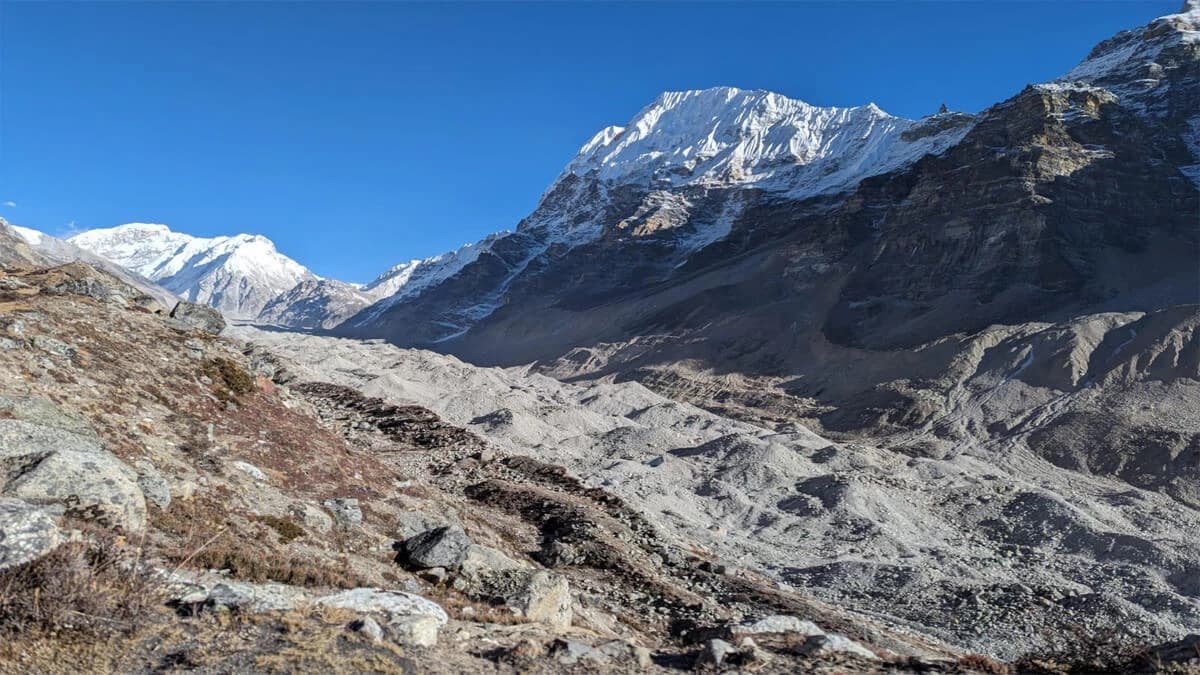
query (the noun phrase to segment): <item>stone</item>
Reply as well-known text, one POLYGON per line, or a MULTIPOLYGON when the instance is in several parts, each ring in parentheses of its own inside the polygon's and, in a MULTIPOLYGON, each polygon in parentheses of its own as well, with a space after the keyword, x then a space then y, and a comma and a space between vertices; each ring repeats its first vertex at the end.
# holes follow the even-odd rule
POLYGON ((566 628, 570 626, 572 618, 572 602, 568 581, 562 576, 546 571, 538 570, 526 576, 526 581, 511 595, 505 598, 505 604, 519 611, 528 620, 543 623, 558 628, 566 628))
POLYGON ((63 450, 48 455, 33 463, 22 468, 21 473, 4 487, 4 492, 33 503, 62 503, 73 515, 130 531, 140 531, 145 523, 146 509, 144 496, 138 484, 137 474, 120 460, 107 452, 63 450))
POLYGON ((315 505, 305 502, 295 502, 288 507, 289 514, 296 520, 302 523, 307 529, 322 533, 328 533, 333 528, 333 518, 315 505))
POLYGON ((808 636, 822 635, 826 633, 813 623, 794 616, 784 615, 773 615, 752 621, 746 621, 728 628, 731 636, 762 634, 793 633, 808 636))
POLYGON ((170 312, 170 317, 175 320, 178 325, 185 329, 194 329, 208 334, 217 335, 225 328, 226 322, 219 311, 210 307, 186 301, 179 301, 170 312))
POLYGON ((0 396, 0 414, 5 417, 30 423, 38 426, 49 427, 82 436, 99 444, 99 439, 91 425, 83 417, 63 410, 49 400, 33 397, 0 396))
POLYGON ((204 345, 199 339, 191 338, 184 342, 184 347, 187 352, 187 354, 190 358, 199 360, 203 358, 205 352, 204 345))
POLYGON ((452 526, 445 526, 424 532, 404 540, 399 555, 400 562, 411 568, 422 569, 435 567, 456 568, 466 556, 471 542, 463 529, 452 526))
POLYGON ((147 501, 164 510, 169 507, 171 500, 171 485, 154 466, 151 462, 144 460, 139 460, 133 463, 138 476, 137 482, 147 501))
POLYGON ((646 465, 655 468, 661 466, 666 460, 665 455, 658 455, 653 457, 645 462, 646 465))
POLYGON ((59 451, 68 451, 100 454, 105 452, 96 438, 82 435, 49 426, 40 425, 17 419, 0 419, 0 476, 6 471, 3 467, 9 464, 28 464, 34 457, 44 457, 59 451))
POLYGON ((827 656, 835 654, 842 654, 851 655, 870 660, 877 660, 878 656, 862 645, 844 636, 835 634, 812 635, 803 643, 797 646, 796 653, 803 656, 827 656))
POLYGON ((363 517, 359 500, 354 498, 336 498, 323 501, 323 506, 330 512, 335 523, 343 529, 356 527, 362 525, 363 517))
POLYGON ((495 549, 477 544, 469 544, 458 566, 458 574, 463 577, 470 578, 477 578, 492 572, 507 570, 522 569, 527 567, 495 549))
POLYGON ((43 335, 35 335, 30 338, 30 344, 35 348, 53 355, 60 356, 69 359, 73 359, 76 355, 76 349, 72 346, 62 341, 52 337, 43 335))
POLYGON ((403 540, 433 529, 450 524, 454 521, 441 520, 423 513, 415 511, 403 511, 397 517, 397 537, 403 540))
POLYGON ((391 631, 395 625, 407 639, 422 643, 429 642, 431 629, 435 643, 437 630, 448 622, 448 616, 438 604, 421 596, 399 591, 370 588, 357 588, 321 597, 314 602, 322 606, 352 610, 361 613, 383 615, 391 631))
POLYGON ((382 642, 384 635, 382 627, 372 618, 368 616, 357 619, 349 625, 350 629, 361 634, 365 637, 373 642, 382 642))
POLYGON ((445 568, 440 567, 430 568, 431 569, 421 570, 418 574, 419 577, 428 582, 436 585, 444 582, 447 578, 448 574, 445 568))
POLYGON ((556 539, 545 544, 535 555, 538 561, 547 567, 554 568, 577 564, 580 560, 580 556, 574 547, 570 544, 556 539))
POLYGON ((649 649, 635 644, 626 640, 614 640, 595 647, 595 651, 601 653, 610 660, 628 664, 632 664, 641 669, 648 669, 652 664, 651 653, 649 649))
POLYGON ((45 510, 17 499, 0 498, 0 570, 32 561, 48 553, 58 546, 61 541, 60 531, 54 520, 45 510))
POLYGON ((712 666, 719 667, 724 663, 728 656, 736 652, 734 646, 725 640, 717 639, 710 639, 705 643, 696 660, 695 666, 699 668, 707 666, 712 666))
POLYGON ((261 482, 267 482, 267 475, 259 468, 247 462, 238 460, 231 463, 232 466, 242 472, 248 475, 255 480, 261 482))

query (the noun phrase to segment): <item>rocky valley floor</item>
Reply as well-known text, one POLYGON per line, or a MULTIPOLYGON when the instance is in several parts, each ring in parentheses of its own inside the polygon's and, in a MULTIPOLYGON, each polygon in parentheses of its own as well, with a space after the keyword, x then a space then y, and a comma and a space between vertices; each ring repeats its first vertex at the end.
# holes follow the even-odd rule
POLYGON ((968 452, 948 459, 915 458, 863 443, 829 440, 796 426, 784 431, 732 420, 625 383, 566 384, 523 369, 480 369, 445 356, 382 344, 234 327, 218 338, 211 314, 166 309, 85 264, 0 275, 0 672, 624 672, 741 670, 751 672, 992 672, 1094 669, 1186 671, 1197 655, 1196 511, 1169 497, 1054 469, 1032 455, 1001 460, 968 452))

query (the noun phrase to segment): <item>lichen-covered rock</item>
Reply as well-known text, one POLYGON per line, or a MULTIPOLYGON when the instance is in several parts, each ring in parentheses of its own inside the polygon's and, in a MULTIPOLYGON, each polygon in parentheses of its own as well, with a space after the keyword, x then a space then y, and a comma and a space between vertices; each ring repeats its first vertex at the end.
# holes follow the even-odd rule
POLYGON ((17 499, 0 498, 0 570, 32 561, 53 550, 61 541, 59 530, 54 520, 45 510, 17 499))
POLYGON ((58 429, 91 439, 98 443, 99 439, 89 423, 79 416, 63 410, 52 402, 44 399, 32 397, 0 396, 0 414, 7 418, 19 420, 40 426, 58 429))
POLYGON ((340 528, 353 528, 362 524, 363 516, 359 500, 354 498, 335 498, 323 501, 323 505, 332 514, 333 520, 340 528))
POLYGON ((386 620, 386 633, 392 639, 404 645, 428 647, 436 644, 439 629, 448 622, 448 616, 439 605, 423 597, 404 592, 369 588, 356 588, 332 595, 319 598, 315 601, 317 605, 351 610, 361 613, 382 615, 386 620))
POLYGON ((48 455, 22 468, 17 476, 10 479, 3 491, 32 503, 64 505, 73 515, 97 521, 108 526, 119 526, 128 531, 140 531, 145 523, 146 509, 143 493, 139 487, 137 474, 120 460, 107 452, 84 452, 73 450, 63 450, 48 455))
POLYGON ((156 468, 153 464, 146 460, 138 460, 134 464, 138 477, 138 484, 141 489, 146 500, 164 510, 169 507, 171 500, 171 485, 156 468))
POLYGON ((214 335, 218 334, 226 327, 226 322, 219 311, 210 307, 186 301, 179 301, 171 311, 170 316, 177 324, 186 329, 193 329, 214 335))

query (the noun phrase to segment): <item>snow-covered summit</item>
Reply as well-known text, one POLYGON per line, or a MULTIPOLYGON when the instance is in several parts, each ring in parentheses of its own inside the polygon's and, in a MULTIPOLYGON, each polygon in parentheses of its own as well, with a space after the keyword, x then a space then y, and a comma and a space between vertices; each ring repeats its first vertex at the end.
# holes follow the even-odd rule
POLYGON ((1137 105, 1137 100, 1157 89, 1172 69, 1180 65, 1194 62, 1195 51, 1200 48, 1200 0, 1187 0, 1179 13, 1160 17, 1141 27, 1123 31, 1097 45, 1081 63, 1053 83, 1056 84, 1081 84, 1108 88, 1127 102, 1137 105))
POLYGON ((276 250, 274 243, 264 236, 247 234, 201 238, 173 231, 163 224, 131 223, 115 227, 87 231, 71 237, 69 241, 141 275, 190 300, 215 306, 232 318, 255 319, 268 302, 293 288, 302 281, 319 279, 311 271, 276 250))
POLYGON ((933 134, 904 134, 925 122, 891 116, 872 103, 855 107, 821 107, 766 91, 720 87, 708 89, 664 93, 626 124, 603 129, 584 145, 563 174, 595 177, 607 183, 636 183, 658 188, 685 185, 743 185, 811 194, 852 186, 867 176, 889 171, 928 153, 938 153, 958 141, 967 130, 967 124, 956 125, 933 134))

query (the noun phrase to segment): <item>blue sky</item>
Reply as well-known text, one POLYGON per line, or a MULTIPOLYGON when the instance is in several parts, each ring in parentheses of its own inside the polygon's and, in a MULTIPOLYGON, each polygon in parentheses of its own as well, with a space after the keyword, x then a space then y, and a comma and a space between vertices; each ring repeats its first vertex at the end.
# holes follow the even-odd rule
POLYGON ((665 90, 723 85, 767 89, 820 105, 857 105, 873 101, 891 113, 915 118, 933 112, 942 101, 957 110, 978 111, 1031 83, 1055 78, 1075 64, 1102 38, 1176 10, 1180 2, 997 2, 698 4, 208 3, 20 3, 0 2, 0 217, 56 234, 132 221, 162 222, 193 235, 260 233, 319 274, 364 282, 395 262, 438 253, 517 224, 582 143, 605 125, 623 123, 665 90))

